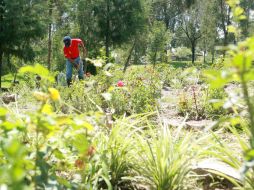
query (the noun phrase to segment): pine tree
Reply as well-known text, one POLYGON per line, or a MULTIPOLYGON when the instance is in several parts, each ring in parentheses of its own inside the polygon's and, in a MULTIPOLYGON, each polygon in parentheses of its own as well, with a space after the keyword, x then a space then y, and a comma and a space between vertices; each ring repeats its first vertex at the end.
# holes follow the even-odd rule
MULTIPOLYGON (((85 1, 87 7, 89 7, 92 12, 87 19, 92 20, 94 25, 91 29, 94 36, 101 41, 103 41, 106 49, 107 62, 110 54, 110 47, 115 45, 119 45, 129 40, 131 36, 135 35, 138 30, 142 26, 144 22, 144 18, 143 13, 144 13, 143 6, 144 0, 124 0, 120 1, 110 0, 97 0, 93 1, 85 1)), ((84 19, 83 17, 78 19, 84 19)))
POLYGON ((42 9, 39 5, 37 1, 23 0, 0 0, 0 42, 1 40, 0 47, 0 89, 1 87, 1 80, 2 72, 3 56, 14 55, 25 60, 32 60, 34 56, 34 53, 31 45, 36 39, 44 34, 44 20, 39 17, 41 14, 42 9))

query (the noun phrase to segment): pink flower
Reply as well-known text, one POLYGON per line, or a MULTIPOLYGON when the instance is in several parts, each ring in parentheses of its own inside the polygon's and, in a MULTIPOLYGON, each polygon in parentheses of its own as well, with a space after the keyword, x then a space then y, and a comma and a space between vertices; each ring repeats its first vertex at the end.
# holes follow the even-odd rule
POLYGON ((124 82, 122 81, 118 81, 117 84, 118 87, 123 87, 124 86, 124 82))

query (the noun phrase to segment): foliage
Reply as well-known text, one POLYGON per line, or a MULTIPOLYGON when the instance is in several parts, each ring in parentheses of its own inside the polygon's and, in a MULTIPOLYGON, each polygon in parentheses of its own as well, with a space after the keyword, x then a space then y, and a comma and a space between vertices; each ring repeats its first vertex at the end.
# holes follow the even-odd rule
POLYGON ((126 81, 128 81, 128 87, 129 85, 131 107, 133 113, 143 113, 155 110, 157 105, 156 103, 156 99, 160 97, 161 92, 160 92, 162 85, 162 83, 160 79, 159 74, 156 70, 151 67, 147 66, 142 72, 141 68, 136 67, 138 68, 129 69, 129 73, 127 77, 126 76, 126 81))
POLYGON ((206 86, 202 87, 195 86, 193 85, 188 88, 180 94, 179 98, 178 107, 179 114, 186 116, 188 115, 188 119, 194 119, 196 120, 212 118, 213 119, 218 119, 222 116, 226 114, 228 114, 227 110, 223 109, 221 105, 221 103, 226 96, 226 93, 221 89, 210 89, 210 88, 206 86))
POLYGON ((188 185, 185 182, 186 179, 188 181, 189 177, 188 175, 191 169, 191 164, 195 156, 196 160, 199 156, 200 152, 196 150, 198 142, 201 143, 201 138, 196 139, 191 132, 185 132, 181 127, 176 131, 170 129, 166 126, 162 126, 157 132, 152 129, 148 129, 148 132, 143 132, 152 135, 145 138, 142 136, 138 137, 138 155, 136 158, 136 162, 140 162, 136 169, 141 179, 145 183, 149 184, 152 189, 165 190, 171 190, 182 189, 188 185))
MULTIPOLYGON (((38 189, 49 188, 67 188, 74 187, 75 183, 68 180, 59 174, 59 170, 64 171, 75 170, 74 163, 76 158, 82 159, 83 163, 87 161, 87 157, 86 152, 89 148, 89 144, 87 134, 87 130, 92 130, 93 126, 89 122, 86 115, 74 116, 76 115, 58 115, 54 112, 54 108, 57 104, 61 104, 61 98, 58 91, 53 88, 49 88, 44 92, 35 91, 33 94, 38 101, 40 107, 32 113, 27 113, 23 115, 17 115, 6 109, 1 108, 1 149, 1 161, 4 165, 0 166, 0 181, 1 185, 9 187, 12 189, 24 189, 29 187, 38 189)), ((33 73, 40 72, 45 68, 38 67, 26 67, 21 69, 21 72, 26 72, 33 73)), ((46 78, 48 71, 42 73, 42 78, 46 81, 51 78, 46 78)))
MULTIPOLYGON (((241 42, 236 45, 229 46, 228 57, 225 62, 225 66, 223 68, 220 72, 216 71, 211 71, 207 72, 207 76, 213 81, 211 83, 212 87, 217 88, 221 87, 231 82, 239 82, 241 85, 242 93, 237 98, 244 100, 248 112, 246 125, 249 127, 246 129, 250 131, 249 135, 250 139, 249 146, 245 145, 240 141, 240 145, 244 145, 243 148, 245 161, 244 167, 243 174, 246 174, 246 179, 247 185, 251 185, 253 187, 251 180, 247 180, 253 178, 253 158, 252 154, 254 146, 254 130, 253 107, 252 96, 249 89, 248 85, 253 79, 253 68, 252 63, 254 59, 253 54, 254 50, 253 48, 254 42, 254 38, 248 38, 241 42)), ((228 2, 232 9, 234 15, 234 19, 237 23, 244 18, 245 18, 243 9, 239 5, 239 1, 232 0, 228 2)), ((234 30, 230 30, 238 37, 239 31, 238 27, 234 30)), ((236 110, 235 113, 241 117, 236 110)), ((240 136, 236 134, 238 138, 240 136)))
MULTIPOLYGON (((101 188, 106 189, 126 188, 131 187, 130 180, 130 176, 132 176, 133 162, 135 155, 134 151, 135 145, 135 141, 134 137, 135 131, 135 127, 126 120, 118 120, 110 131, 107 129, 100 129, 94 137, 93 141, 96 148, 96 152, 90 161, 89 164, 84 172, 84 179, 83 183, 86 184, 87 188, 99 189, 101 188)), ((139 118, 136 119, 139 120, 139 118)))
MULTIPOLYGON (((22 0, 18 2, 11 0, 5 1, 7 0, 1 0, 0 3, 0 39, 1 43, 0 48, 0 71, 2 71, 3 55, 14 55, 23 59, 28 60, 33 60, 35 55, 32 46, 32 40, 36 40, 43 35, 44 30, 45 31, 43 19, 39 19, 38 17, 42 11, 39 6, 38 2, 31 2, 27 0, 22 0)), ((2 73, 0 73, 0 88, 1 86, 1 79, 2 73)))
POLYGON ((175 53, 174 54, 178 60, 187 60, 185 59, 189 60, 188 59, 191 55, 191 50, 189 48, 185 47, 178 47, 175 49, 175 53))
POLYGON ((155 66, 158 57, 163 58, 163 54, 164 55, 170 42, 170 35, 167 31, 164 24, 165 23, 159 22, 158 21, 153 23, 152 30, 150 34, 149 41, 150 41, 148 46, 149 49, 148 54, 151 61, 154 65, 155 66))
POLYGON ((111 112, 118 117, 127 114, 141 113, 153 111, 156 109, 157 103, 156 99, 160 97, 160 92, 162 85, 158 72, 152 68, 148 67, 144 70, 140 67, 133 67, 129 69, 127 75, 124 77, 122 72, 117 66, 108 64, 101 68, 96 76, 92 76, 88 78, 84 83, 75 83, 68 89, 64 88, 60 88, 60 92, 63 94, 62 96, 65 101, 81 112, 85 111, 89 111, 102 110, 111 112), (118 81, 122 81, 123 86, 118 86, 118 81), (79 90, 85 87, 85 90, 79 90))

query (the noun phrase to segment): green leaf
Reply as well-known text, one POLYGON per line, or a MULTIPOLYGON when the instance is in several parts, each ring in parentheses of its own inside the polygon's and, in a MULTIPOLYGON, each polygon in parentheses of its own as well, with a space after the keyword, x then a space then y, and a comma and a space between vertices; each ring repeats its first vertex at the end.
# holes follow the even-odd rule
POLYGON ((252 149, 248 150, 245 154, 245 157, 247 161, 253 160, 254 158, 254 149, 252 149))
POLYGON ((54 154, 56 158, 60 159, 60 160, 65 158, 63 154, 59 149, 55 149, 53 152, 53 154, 54 154))
POLYGON ((4 108, 2 107, 0 107, 0 119, 4 121, 6 119, 6 115, 8 111, 4 108))
POLYGON ((57 180, 59 184, 63 185, 68 188, 71 188, 71 185, 69 181, 61 177, 58 177, 57 175, 57 180))
POLYGON ((35 66, 26 66, 19 69, 19 73, 23 74, 27 73, 36 74, 40 75, 41 77, 46 79, 50 81, 51 82, 55 81, 54 80, 54 77, 50 75, 50 74, 49 70, 44 67, 41 65, 37 63, 35 66))
POLYGON ((77 134, 79 135, 75 135, 72 141, 73 146, 78 150, 80 154, 82 154, 86 153, 87 149, 88 151, 89 143, 85 135, 83 134, 77 134))

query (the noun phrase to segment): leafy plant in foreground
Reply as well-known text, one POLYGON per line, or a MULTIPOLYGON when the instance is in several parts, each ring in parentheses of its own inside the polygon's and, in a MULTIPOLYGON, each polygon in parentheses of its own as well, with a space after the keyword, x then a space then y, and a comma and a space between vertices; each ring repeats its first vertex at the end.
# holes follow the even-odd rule
MULTIPOLYGON (((93 139, 94 144, 96 148, 96 153, 90 161, 86 169, 87 170, 82 171, 84 177, 83 182, 86 186, 87 189, 132 189, 131 178, 133 170, 133 160, 136 155, 134 151, 135 147, 135 142, 134 135, 137 130, 133 124, 129 124, 124 118, 123 120, 119 119, 115 124, 111 131, 101 129, 97 133, 93 139)), ((139 123, 139 121, 136 122, 139 123)))
POLYGON ((187 132, 182 136, 180 136, 180 129, 177 133, 173 135, 171 130, 165 126, 160 130, 156 133, 153 129, 149 134, 150 138, 138 138, 138 146, 140 149, 138 152, 138 157, 136 158, 139 165, 135 168, 139 174, 138 178, 141 178, 142 181, 149 184, 152 189, 161 190, 178 190, 183 189, 185 185, 185 181, 191 169, 191 164, 195 155, 197 154, 194 150, 197 141, 193 139, 193 135, 191 132, 187 132))
MULTIPOLYGON (((241 86, 242 92, 239 98, 244 100, 248 113, 247 118, 247 122, 248 130, 250 131, 249 136, 249 147, 244 145, 244 156, 245 162, 243 168, 243 174, 246 180, 244 186, 248 190, 249 186, 253 187, 253 181, 248 179, 253 179, 254 173, 253 171, 254 165, 254 117, 253 96, 250 92, 249 83, 254 80, 254 70, 253 66, 254 56, 254 37, 252 37, 240 42, 236 45, 229 46, 228 54, 229 58, 225 60, 223 69, 219 72, 217 71, 213 71, 207 72, 207 76, 209 76, 211 80, 211 86, 213 87, 220 88, 227 84, 231 82, 238 82, 241 86)), ((229 0, 228 3, 231 7, 234 18, 234 22, 238 23, 245 18, 244 14, 244 10, 239 6, 240 1, 234 0, 229 0)), ((240 29, 235 27, 231 25, 229 27, 229 31, 234 33, 237 39, 239 38, 241 33, 240 29)), ((238 113, 235 111, 236 115, 238 113)), ((242 117, 241 115, 238 116, 242 117)))
MULTIPOLYGON (((0 142, 0 158, 3 165, 0 166, 0 185, 12 189, 42 189, 49 188, 66 189, 77 188, 79 185, 72 179, 67 180, 67 177, 62 174, 66 172, 75 171, 74 163, 78 161, 82 163, 88 162, 87 153, 89 149, 90 143, 87 136, 88 130, 93 128, 84 115, 70 115, 66 116, 62 115, 57 115, 54 110, 55 106, 62 101, 59 93, 56 89, 43 86, 43 92, 39 91, 33 93, 39 104, 39 108, 31 113, 14 115, 11 111, 1 108, 0 115, 0 131, 1 135, 0 142)), ((20 70, 25 72, 36 73, 40 67, 37 66, 33 67, 29 66, 20 70)), ((48 80, 49 73, 45 71, 46 76, 41 73, 43 79, 48 80)))

